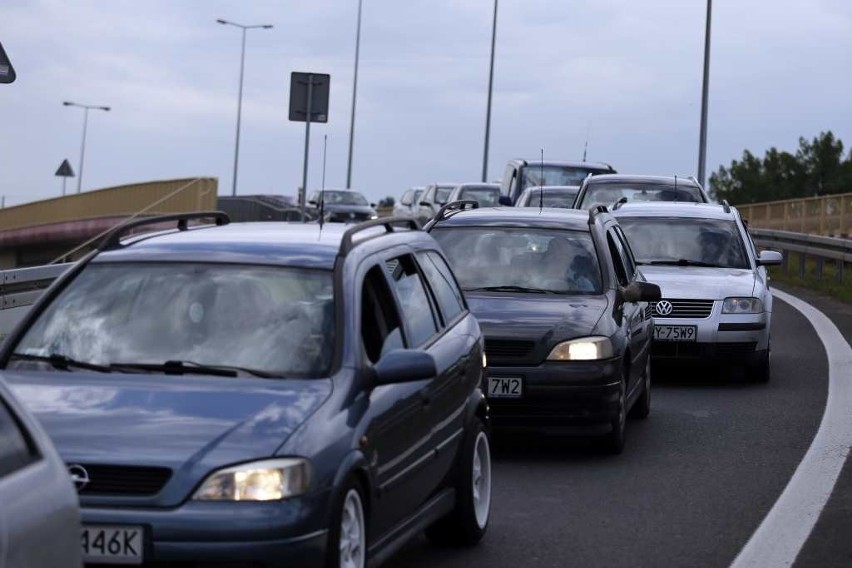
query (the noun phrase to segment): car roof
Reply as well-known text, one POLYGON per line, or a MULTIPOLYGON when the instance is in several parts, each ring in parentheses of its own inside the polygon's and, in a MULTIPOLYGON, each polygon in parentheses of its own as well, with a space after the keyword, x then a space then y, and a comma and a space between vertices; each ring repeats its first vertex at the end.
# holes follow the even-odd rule
MULTIPOLYGON (((166 261, 211 262, 280 265, 309 268, 333 269, 345 231, 357 225, 338 223, 326 223, 321 226, 316 223, 286 222, 253 222, 249 223, 232 223, 221 226, 201 226, 182 231, 164 231, 133 236, 123 241, 124 247, 101 252, 92 262, 127 261, 166 261)), ((376 226, 359 233, 353 241, 359 248, 376 237, 385 235, 408 242, 431 241, 430 237, 422 231, 398 230, 388 233, 383 226, 376 226)))
MULTIPOLYGON (((651 184, 674 185, 675 181, 675 176, 669 176, 639 175, 627 174, 601 174, 603 175, 594 176, 586 180, 587 185, 613 182, 639 184, 651 184)), ((677 176, 677 184, 686 186, 697 187, 698 185, 696 181, 688 177, 677 176)))
POLYGON ((543 161, 537 160, 532 160, 516 159, 515 162, 530 166, 542 165, 545 167, 557 167, 559 166, 592 169, 598 169, 610 171, 613 169, 610 165, 602 162, 565 161, 555 161, 547 160, 543 161))
POLYGON ((536 192, 540 190, 544 190, 545 192, 554 191, 571 191, 575 192, 579 191, 579 186, 575 185, 547 185, 545 186, 530 186, 524 189, 524 193, 529 192, 536 192))
POLYGON ((734 208, 723 205, 711 203, 677 202, 627 202, 611 210, 612 215, 617 218, 624 217, 675 217, 717 219, 731 220, 735 218, 734 208))
POLYGON ((500 189, 500 185, 495 183, 481 182, 468 182, 457 185, 457 187, 462 189, 472 187, 500 189))
POLYGON ((487 207, 467 210, 451 213, 448 217, 437 222, 432 228, 466 226, 489 226, 498 225, 521 226, 533 226, 589 232, 589 212, 585 210, 577 210, 560 208, 504 207, 487 207))

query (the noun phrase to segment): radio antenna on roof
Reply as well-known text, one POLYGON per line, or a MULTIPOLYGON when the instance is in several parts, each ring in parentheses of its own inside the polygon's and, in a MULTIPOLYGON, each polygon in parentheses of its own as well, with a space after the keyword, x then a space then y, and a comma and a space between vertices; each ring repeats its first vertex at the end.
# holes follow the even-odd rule
POLYGON ((674 201, 677 202, 678 200, 678 191, 677 180, 677 176, 675 173, 674 178, 674 201))
POLYGON ((327 139, 327 134, 324 134, 323 151, 323 157, 322 178, 320 196, 319 212, 319 216, 320 232, 323 226, 324 220, 324 194, 326 170, 327 139))
POLYGON ((543 192, 544 182, 543 167, 544 169, 543 160, 543 147, 540 151, 540 185, 539 189, 540 213, 541 214, 543 207, 543 192))
POLYGON ((585 140, 584 147, 582 162, 586 163, 587 156, 587 152, 589 140, 590 132, 590 120, 587 124, 587 131, 585 140))

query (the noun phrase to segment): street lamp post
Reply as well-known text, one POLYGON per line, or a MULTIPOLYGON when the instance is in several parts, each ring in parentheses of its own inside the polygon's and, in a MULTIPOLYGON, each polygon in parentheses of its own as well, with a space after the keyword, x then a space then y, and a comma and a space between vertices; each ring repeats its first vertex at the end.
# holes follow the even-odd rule
POLYGON ((224 25, 231 25, 240 28, 242 32, 241 53, 237 113, 235 150, 232 185, 232 196, 236 196, 236 191, 238 171, 238 165, 240 138, 241 120, 241 112, 243 89, 244 67, 246 40, 246 32, 250 29, 271 29, 273 25, 244 25, 221 19, 216 19, 217 23, 224 25))
POLYGON ((489 151, 490 131, 492 101, 494 66, 498 8, 498 0, 494 0, 494 9, 492 30, 491 47, 489 77, 487 103, 486 121, 484 143, 483 163, 481 180, 483 183, 487 182, 487 178, 489 151))
POLYGON ((698 179, 702 186, 705 184, 706 162, 707 125, 708 111, 709 71, 710 60, 712 0, 707 0, 707 6, 703 76, 702 99, 700 129, 699 156, 698 161, 698 179))
POLYGON ((357 90, 360 45, 361 27, 362 0, 359 0, 358 9, 356 35, 355 60, 353 85, 350 126, 346 185, 347 190, 351 188, 352 167, 354 140, 355 118, 357 90))
POLYGON ((106 106, 86 105, 68 101, 64 101, 62 105, 67 106, 76 107, 84 109, 84 115, 82 139, 78 172, 77 183, 77 193, 81 192, 86 141, 88 116, 89 110, 93 109, 95 110, 110 111, 110 107, 106 106))

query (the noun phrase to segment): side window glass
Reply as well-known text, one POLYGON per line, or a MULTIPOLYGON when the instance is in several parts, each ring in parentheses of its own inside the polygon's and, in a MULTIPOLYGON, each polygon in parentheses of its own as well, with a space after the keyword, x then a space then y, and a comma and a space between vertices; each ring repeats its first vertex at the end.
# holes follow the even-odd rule
POLYGON ((35 456, 18 422, 4 402, 0 398, 0 478, 17 471, 33 461, 35 456))
POLYGON ((607 231, 607 241, 618 281, 621 286, 626 286, 629 282, 622 257, 622 253, 619 246, 614 239, 611 231, 607 231))
POLYGON ((369 270, 365 278, 362 290, 361 307, 361 335, 364 351, 368 360, 373 363, 378 362, 382 355, 392 350, 404 347, 400 319, 391 293, 384 275, 378 265, 369 270))
POLYGON ((418 253, 418 260, 426 278, 435 295, 443 316, 445 323, 449 323, 465 310, 463 295, 458 287, 450 269, 444 260, 437 252, 431 251, 423 253, 418 253))
POLYGON ((623 258, 625 262, 625 266, 627 273, 628 280, 632 281, 635 277, 636 269, 636 263, 628 240, 620 227, 615 227, 614 230, 615 234, 618 239, 622 253, 623 258))
POLYGON ((424 285, 422 281, 411 256, 407 255, 387 261, 386 265, 398 297, 403 319, 406 323, 409 334, 409 347, 417 347, 424 343, 438 331, 435 315, 424 285))

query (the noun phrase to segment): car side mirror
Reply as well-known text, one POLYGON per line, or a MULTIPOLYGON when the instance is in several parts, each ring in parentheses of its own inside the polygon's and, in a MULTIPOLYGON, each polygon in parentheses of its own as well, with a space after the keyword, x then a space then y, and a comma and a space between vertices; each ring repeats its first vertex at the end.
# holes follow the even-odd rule
POLYGON ((760 252, 757 260, 757 264, 761 266, 768 266, 781 265, 783 261, 783 256, 780 252, 769 250, 765 250, 760 252))
POLYGON ((428 201, 420 201, 419 204, 421 206, 425 206, 427 207, 431 205, 428 201))
POLYGON ((431 379, 437 377, 437 367, 433 356, 423 350, 405 349, 395 349, 382 356, 374 367, 377 385, 382 385, 417 381, 431 379))
POLYGON ((660 287, 655 284, 639 281, 634 281, 621 289, 621 296, 624 302, 642 302, 657 301, 661 299, 662 295, 660 287))
POLYGON ((310 205, 316 206, 317 204, 318 203, 314 200, 309 200, 308 203, 310 205))
POLYGON ((500 195, 498 199, 498 201, 499 205, 504 206, 513 206, 512 199, 508 196, 504 195, 500 195))
POLYGON ((369 204, 371 208, 376 208, 377 206, 377 204, 375 203, 371 203, 369 204))

